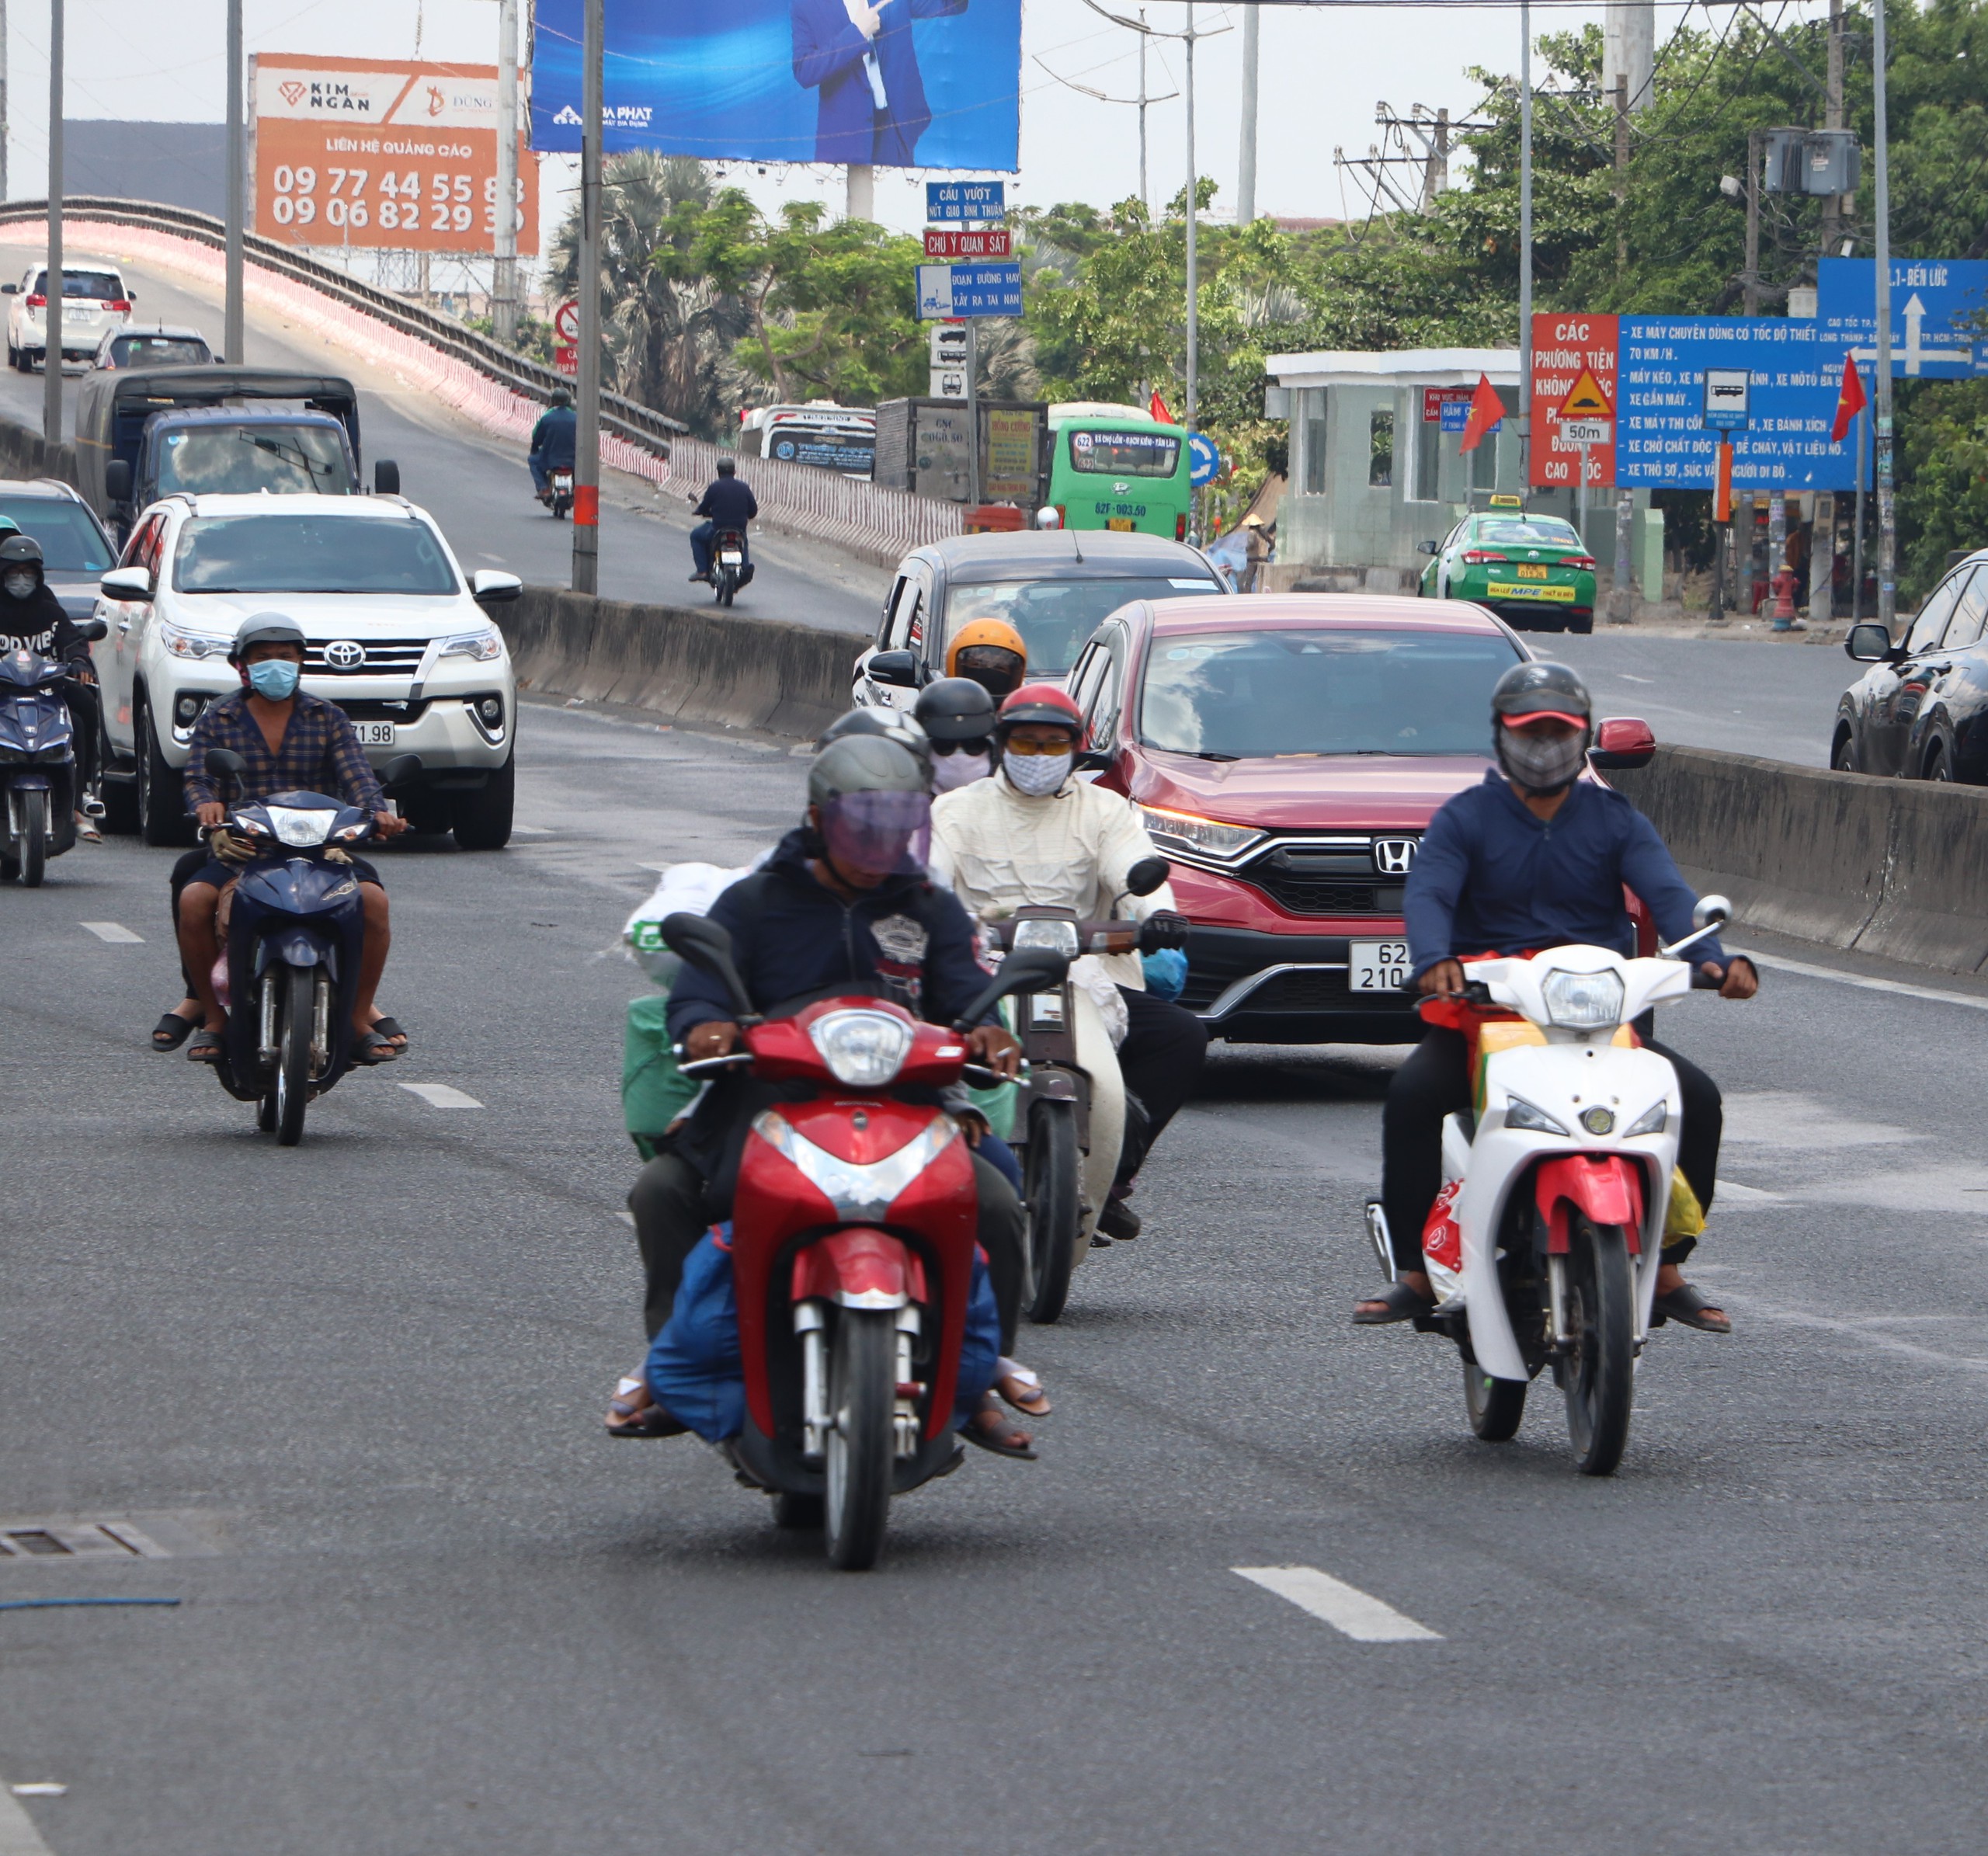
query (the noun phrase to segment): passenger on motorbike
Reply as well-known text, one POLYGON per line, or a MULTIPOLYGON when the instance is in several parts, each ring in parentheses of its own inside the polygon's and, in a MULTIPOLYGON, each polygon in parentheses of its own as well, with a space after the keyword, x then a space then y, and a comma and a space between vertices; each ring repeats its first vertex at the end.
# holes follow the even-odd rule
MULTIPOLYGON (((1691 933, 1695 898, 1653 827, 1620 792, 1580 777, 1590 739, 1591 698, 1576 672, 1562 665, 1529 662, 1506 672, 1493 690, 1492 722, 1498 771, 1446 802, 1431 820, 1407 881, 1404 906, 1415 985, 1422 995, 1458 996, 1467 976, 1458 955, 1494 951, 1514 955, 1575 943, 1634 952, 1635 933, 1623 898, 1625 885, 1649 909, 1666 942, 1691 933)), ((1421 1236, 1441 1181, 1441 1128, 1446 1114, 1465 1113, 1471 1104, 1467 1039, 1458 1031, 1431 1026, 1392 1079, 1383 1114, 1383 1198, 1399 1280, 1356 1306, 1355 1322, 1376 1325, 1406 1319, 1433 1306, 1434 1295, 1423 1262, 1421 1236)), ((1684 1104, 1678 1165, 1701 1209, 1709 1209, 1715 1190, 1723 1111, 1717 1084, 1694 1064, 1653 1040, 1646 1020, 1638 1026, 1645 1046, 1670 1060, 1684 1104)), ((1730 1321, 1680 1274, 1695 1237, 1665 1244, 1654 1305, 1656 1313, 1710 1333, 1730 1333, 1730 1321)), ((1746 999, 1757 990, 1757 973, 1744 956, 1726 956, 1715 937, 1701 943, 1693 957, 1724 998, 1746 999)))
POLYGON ((1021 686, 1026 676, 1027 655, 1024 641, 1012 626, 1000 619, 978 618, 961 625, 948 646, 946 661, 947 677, 965 678, 983 684, 997 705, 1021 686))
POLYGON ((66 666, 68 674, 64 697, 70 712, 75 759, 76 789, 81 801, 75 814, 78 836, 86 843, 101 843, 101 833, 90 812, 103 812, 96 793, 99 728, 98 693, 89 645, 46 582, 43 551, 36 540, 9 525, 0 546, 0 649, 26 649, 66 666))
MULTIPOLYGON (((228 811, 204 764, 208 749, 221 747, 240 755, 248 764, 232 797, 237 803, 294 791, 321 792, 374 813, 378 836, 391 838, 406 829, 406 822, 391 811, 350 722, 339 707, 299 687, 306 640, 301 627, 285 615, 269 611, 243 620, 228 656, 242 676, 242 690, 208 704, 193 728, 184 782, 186 804, 204 828, 224 826, 228 811)), ((219 950, 217 911, 223 890, 234 880, 235 842, 224 832, 179 861, 173 873, 174 910, 182 964, 203 1020, 186 1053, 193 1062, 218 1062, 226 1018, 214 989, 213 971, 219 950)), ((387 898, 377 872, 370 861, 353 857, 366 926, 353 1014, 356 1062, 370 1065, 391 1060, 406 1046, 405 1031, 377 1012, 374 1002, 391 940, 387 898)), ((168 1013, 155 1032, 155 1044, 177 1028, 185 1013, 168 1013)))
MULTIPOLYGON (((1131 867, 1157 854, 1134 806, 1121 795, 1074 777, 1074 756, 1083 731, 1083 715, 1070 697, 1052 685, 1020 688, 1003 703, 996 721, 998 772, 944 796, 933 805, 933 873, 982 920, 1003 919, 1023 906, 1070 907, 1083 919, 1124 916, 1142 922, 1142 952, 1184 949, 1189 924, 1174 909, 1169 886, 1138 898, 1126 893, 1131 867)), ((1204 1058, 1208 1033, 1197 1017, 1149 990, 1142 962, 1130 954, 1084 957, 1074 971, 1093 983, 1076 988, 1078 1062, 1091 1080, 1090 1149, 1084 1170, 1085 1232, 1110 1239, 1136 1237, 1142 1222, 1125 1202, 1146 1152, 1190 1093, 1204 1058), (1106 1013, 1125 1027, 1115 1039, 1106 1013)))
POLYGON ((735 531, 740 537, 744 559, 738 583, 742 588, 751 581, 754 570, 746 541, 748 523, 758 515, 757 502, 749 487, 736 476, 736 463, 732 457, 721 456, 717 463, 717 477, 707 488, 693 513, 706 519, 690 533, 694 570, 690 578, 692 582, 710 582, 716 537, 721 530, 735 531))
POLYGON ((989 776, 992 770, 992 735, 996 718, 995 700, 982 683, 964 676, 950 676, 927 686, 919 696, 912 713, 930 739, 934 793, 943 794, 989 776))
MULTIPOLYGON (((974 958, 972 925, 955 898, 925 876, 931 812, 926 772, 913 752, 896 739, 858 733, 830 742, 811 766, 805 822, 786 836, 765 867, 725 890, 707 912, 732 935, 736 964, 752 997, 770 1010, 836 990, 876 993, 934 1023, 949 1024, 983 990, 986 977, 974 958)), ((687 1256, 712 1223, 725 1217, 746 1131, 753 1114, 779 1097, 780 1085, 731 1075, 707 1091, 669 1148, 644 1168, 628 1197, 645 1270, 645 1321, 652 1339, 669 1317, 687 1256)), ((979 1201, 978 1241, 986 1255, 1000 1313, 1003 1353, 1012 1350, 1024 1270, 1022 1210, 1013 1185, 982 1152, 972 1156, 979 1201)), ((728 996, 716 978, 686 962, 670 993, 669 1029, 692 1062, 728 1054, 741 1037, 728 996)), ((617 1435, 663 1434, 673 1427, 659 1418, 645 1385, 624 1381, 610 1407, 607 1427, 617 1435)), ((992 1013, 965 1038, 972 1059, 1010 1077, 1018 1069, 1016 1041, 992 1013)), ((1027 1454, 1031 1440, 1006 1420, 990 1399, 968 1427, 971 1441, 1007 1455, 1027 1454)), ((947 1104, 963 1115, 970 1143, 979 1145, 982 1129, 962 1098, 947 1104)))
POLYGON ((548 505, 551 500, 551 474, 554 469, 572 470, 576 457, 577 416, 569 391, 562 387, 553 389, 550 405, 535 424, 530 440, 528 463, 538 500, 548 505))

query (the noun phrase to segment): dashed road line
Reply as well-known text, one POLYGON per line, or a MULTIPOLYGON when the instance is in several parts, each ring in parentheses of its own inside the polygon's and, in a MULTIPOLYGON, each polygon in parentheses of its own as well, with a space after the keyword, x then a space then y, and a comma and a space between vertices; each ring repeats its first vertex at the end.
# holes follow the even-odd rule
POLYGON ((420 1083, 402 1082, 400 1086, 437 1109, 481 1109, 485 1105, 475 1098, 450 1086, 442 1083, 420 1083))
POLYGON ((85 921, 78 924, 103 942, 113 944, 142 944, 144 937, 117 923, 85 921))
POLYGON ((1732 951, 1741 954, 1760 968, 1781 971, 1877 992, 1902 995, 1931 1002, 1988 1011, 1988 996, 1972 995, 1855 973, 1736 947, 1732 951))
POLYGON ((1440 1633, 1430 1630, 1382 1601, 1316 1569, 1300 1565, 1272 1567, 1234 1567, 1232 1572, 1286 1600, 1357 1642, 1373 1642, 1443 1640, 1440 1633))

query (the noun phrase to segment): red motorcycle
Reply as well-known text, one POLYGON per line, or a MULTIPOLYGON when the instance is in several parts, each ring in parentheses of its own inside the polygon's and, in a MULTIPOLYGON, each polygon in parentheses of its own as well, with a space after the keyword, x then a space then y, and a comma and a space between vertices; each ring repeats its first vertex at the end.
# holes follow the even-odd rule
POLYGON ((968 1062, 965 1035, 998 999, 1061 985, 1068 959, 1046 948, 1012 954, 978 1000, 951 1028, 923 1023, 895 1003, 853 991, 769 1019, 758 1012, 735 962, 729 934, 704 917, 679 912, 661 924, 665 944, 725 984, 736 1011, 744 1048, 683 1066, 692 1077, 747 1069, 756 1079, 788 1086, 752 1120, 734 1190, 731 1246, 746 1412, 742 1432, 724 1446, 743 1481, 775 1495, 780 1525, 812 1525, 818 1514, 829 1562, 848 1570, 871 1567, 881 1549, 891 1498, 951 1472, 964 1453, 954 1434, 954 1401, 975 1255, 978 1200, 969 1149, 958 1124, 929 1094, 959 1081, 989 1082, 992 1073, 968 1062))

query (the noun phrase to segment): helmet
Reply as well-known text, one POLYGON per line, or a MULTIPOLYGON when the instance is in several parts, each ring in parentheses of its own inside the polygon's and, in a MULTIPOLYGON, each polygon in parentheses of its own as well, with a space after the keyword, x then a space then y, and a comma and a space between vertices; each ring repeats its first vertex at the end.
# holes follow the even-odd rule
POLYGON ((919 694, 914 710, 916 718, 935 746, 979 743, 983 746, 995 727, 996 713, 992 697, 982 684, 967 677, 951 676, 934 682, 919 694))
POLYGON ((889 707, 863 707, 853 709, 832 722, 817 740, 817 751, 825 750, 833 742, 851 737, 878 737, 895 742, 912 753, 923 766, 930 763, 930 742, 923 728, 914 716, 889 707))
POLYGON ((1024 724, 1044 724, 1065 728, 1080 736, 1086 728, 1083 714, 1076 702, 1058 686, 1039 683, 1019 688, 1002 704, 996 725, 997 732, 1003 736, 1013 727, 1024 724))
POLYGON ((1578 674, 1567 666, 1549 662, 1529 662, 1513 666, 1500 678, 1492 694, 1492 707, 1495 727, 1499 721, 1515 727, 1541 718, 1552 718, 1584 729, 1590 724, 1592 705, 1589 691, 1578 674))
POLYGON ((0 540, 0 569, 12 566, 30 566, 39 572, 43 569, 43 554, 40 544, 32 536, 16 532, 9 534, 4 540, 0 540))
POLYGON ((982 683, 997 700, 1019 686, 1027 671, 1027 650, 1020 634, 1005 621, 978 618, 964 625, 950 643, 946 659, 948 677, 966 677, 982 683))
POLYGON ((850 735, 832 741, 815 756, 808 776, 808 799, 819 811, 818 845, 833 868, 846 880, 863 874, 880 881, 891 875, 915 875, 923 871, 930 848, 930 804, 928 772, 920 758, 898 740, 871 735, 850 735))
POLYGON ((716 468, 718 474, 721 477, 728 477, 735 474, 736 468, 735 460, 730 456, 721 456, 717 460, 716 468))
MULTIPOLYGON (((275 642, 294 645, 302 652, 306 645, 305 634, 295 620, 276 611, 267 611, 250 616, 242 622, 228 655, 230 663, 241 663, 251 646, 275 642)), ((4 556, 5 544, 0 544, 0 556, 4 556)))
POLYGON ((551 394, 549 404, 554 408, 570 407, 573 403, 572 392, 563 386, 554 388, 551 394))

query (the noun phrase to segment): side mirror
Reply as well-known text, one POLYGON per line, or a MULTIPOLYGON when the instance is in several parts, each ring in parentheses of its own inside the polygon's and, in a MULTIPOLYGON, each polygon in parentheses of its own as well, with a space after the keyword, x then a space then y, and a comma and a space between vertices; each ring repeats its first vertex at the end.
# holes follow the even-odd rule
POLYGON ((401 478, 397 463, 392 460, 377 460, 374 468, 374 493, 382 495, 398 495, 401 492, 401 478))
POLYGON ((1170 869, 1169 860, 1162 856, 1155 855, 1138 860, 1128 873, 1125 893, 1133 896, 1143 897, 1152 894, 1167 881, 1170 869))
POLYGON ((1415 551, 1419 554, 1433 556, 1438 554, 1441 551, 1439 541, 1433 540, 1425 540, 1416 544, 1415 551))
POLYGON ((917 662, 914 654, 908 650, 890 650, 874 654, 867 667, 867 674, 872 681, 888 686, 915 690, 919 687, 917 662))
POLYGON ((232 750, 214 746, 207 751, 203 763, 205 772, 214 777, 232 777, 238 778, 247 773, 247 763, 244 757, 232 750))
POLYGON ((1110 770, 1114 763, 1115 756, 1110 751, 1101 749, 1087 749, 1078 752, 1074 757, 1073 766, 1076 771, 1101 773, 1110 770))
POLYGON ((519 576, 498 569, 481 569, 474 571, 469 578, 472 596, 481 603, 494 603, 514 601, 520 596, 523 583, 519 576))
POLYGON ((1889 631, 1881 624, 1866 622, 1853 625, 1845 641, 1845 652, 1854 661, 1868 663, 1886 662, 1893 655, 1889 631))
POLYGON ((1646 766, 1653 759, 1657 744, 1653 732, 1646 721, 1631 718, 1614 718, 1604 720, 1597 728, 1595 745, 1590 752, 1590 763, 1599 769, 1633 769, 1646 766))
POLYGON ((706 916, 678 911, 665 918, 660 926, 664 944, 686 961, 714 975, 724 983, 735 1010, 742 1019, 756 1016, 749 992, 737 968, 731 937, 723 926, 711 922, 706 916))
MULTIPOLYGON (((954 1024, 954 1029, 964 1034, 978 1024, 996 1002, 1010 996, 1042 991, 1061 985, 1067 977, 1070 962, 1069 956, 1057 950, 1037 946, 1016 949, 1006 957, 999 971, 982 992, 954 1024)), ((664 923, 666 940, 669 938, 669 923, 664 923)))
POLYGON ((129 502, 131 494, 132 474, 130 461, 123 459, 113 459, 106 463, 106 494, 111 502, 120 504, 129 502))
POLYGON ((422 771, 423 764, 419 756, 412 752, 394 756, 378 773, 377 776, 383 787, 389 789, 404 785, 422 771))
POLYGON ((92 617, 78 623, 76 628, 82 638, 86 642, 93 643, 103 640, 108 634, 109 627, 106 620, 99 617, 92 617))
POLYGON ((1693 910, 1692 922, 1694 930, 1723 927, 1731 917, 1732 906, 1727 896, 1715 893, 1708 893, 1698 900, 1693 910))
POLYGON ((134 566, 115 568, 101 576, 98 586, 103 597, 114 602, 150 603, 154 595, 150 572, 143 567, 134 566))
POLYGON ((17 283, 9 283, 0 286, 0 294, 18 294, 19 287, 17 283))

